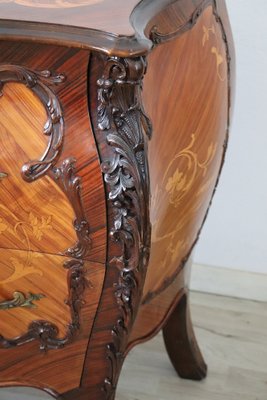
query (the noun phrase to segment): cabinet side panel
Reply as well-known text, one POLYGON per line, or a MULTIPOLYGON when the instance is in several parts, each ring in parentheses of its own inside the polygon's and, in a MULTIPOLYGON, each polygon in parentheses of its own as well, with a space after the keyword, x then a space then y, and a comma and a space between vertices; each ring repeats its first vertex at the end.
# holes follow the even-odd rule
MULTIPOLYGON (((152 244, 151 255, 142 303, 131 335, 130 348, 136 343, 148 339, 159 330, 168 312, 168 307, 164 305, 164 297, 168 297, 170 305, 181 288, 180 281, 184 282, 185 289, 188 285, 188 261, 205 220, 218 180, 223 163, 227 144, 231 109, 233 99, 235 71, 234 50, 230 26, 224 1, 220 1, 200 10, 199 14, 184 25, 184 29, 174 35, 175 25, 162 31, 172 32, 170 40, 164 40, 164 34, 161 38, 163 44, 157 47, 149 58, 149 66, 144 85, 144 103, 153 124, 153 137, 150 144, 149 153, 152 201, 151 213, 152 227, 152 244)), ((171 6, 178 9, 180 3, 176 2, 171 6)))
POLYGON ((220 26, 216 21, 212 11, 212 7, 208 7, 195 26, 188 32, 176 39, 158 47, 149 57, 149 67, 144 84, 144 101, 146 109, 152 120, 154 129, 149 149, 149 153, 152 199, 151 211, 152 233, 152 243, 150 263, 144 291, 144 298, 149 292, 156 291, 182 269, 184 260, 187 259, 196 240, 208 208, 221 165, 227 136, 228 104, 227 54, 220 26))

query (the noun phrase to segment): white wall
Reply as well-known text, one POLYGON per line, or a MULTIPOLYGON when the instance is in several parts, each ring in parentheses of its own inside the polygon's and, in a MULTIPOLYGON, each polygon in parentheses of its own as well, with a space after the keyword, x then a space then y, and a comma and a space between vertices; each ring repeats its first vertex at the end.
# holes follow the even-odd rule
POLYGON ((227 4, 233 32, 236 50, 237 72, 236 99, 230 141, 224 169, 214 201, 195 254, 195 262, 202 264, 238 269, 256 272, 267 273, 267 24, 266 20, 267 12, 267 0, 227 0, 227 4))

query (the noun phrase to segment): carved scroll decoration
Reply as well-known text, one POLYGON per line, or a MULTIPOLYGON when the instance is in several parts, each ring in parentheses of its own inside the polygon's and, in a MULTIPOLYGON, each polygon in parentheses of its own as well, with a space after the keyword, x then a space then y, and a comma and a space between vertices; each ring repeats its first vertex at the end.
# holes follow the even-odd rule
POLYGON ((80 327, 79 314, 82 303, 82 295, 87 284, 84 274, 83 262, 80 260, 73 260, 65 262, 64 267, 68 269, 68 277, 69 295, 66 301, 70 308, 71 312, 71 322, 67 327, 67 332, 63 338, 58 337, 59 332, 57 326, 47 321, 41 320, 33 321, 29 326, 28 331, 24 334, 14 339, 8 339, 0 335, 0 348, 4 348, 6 349, 19 346, 36 340, 39 341, 40 350, 57 349, 61 348, 72 341, 80 327))
POLYGON ((152 27, 151 31, 150 32, 150 38, 154 44, 161 44, 171 40, 178 37, 179 36, 189 30, 197 23, 198 19, 202 14, 205 9, 206 9, 208 5, 212 5, 214 0, 202 0, 202 1, 196 9, 195 9, 190 18, 186 23, 182 25, 176 30, 172 32, 164 33, 160 32, 157 26, 152 27))
MULTIPOLYGON (((84 273, 84 265, 82 258, 87 255, 90 248, 89 225, 84 214, 81 198, 81 183, 80 178, 75 175, 75 160, 71 158, 64 161, 61 166, 53 169, 54 178, 66 195, 72 205, 76 215, 74 226, 78 240, 74 247, 66 250, 65 255, 72 257, 64 263, 64 268, 68 269, 67 277, 69 292, 68 298, 66 302, 70 308, 71 322, 67 327, 67 332, 63 338, 58 337, 59 332, 57 327, 53 324, 47 321, 33 321, 28 328, 28 332, 14 339, 7 339, 0 335, 0 348, 9 348, 18 346, 35 340, 39 341, 41 350, 54 349, 60 348, 72 341, 75 335, 79 331, 80 325, 80 320, 79 315, 82 304, 82 295, 86 287, 87 283, 84 273)), ((54 74, 48 71, 37 72, 33 72, 17 66, 0 66, 0 79, 1 89, 6 82, 20 82, 31 88, 39 97, 47 110, 48 120, 44 129, 44 133, 50 136, 50 141, 47 149, 40 161, 31 161, 23 166, 22 171, 22 177, 29 182, 33 181, 45 175, 55 164, 60 154, 63 142, 63 118, 60 104, 56 96, 46 84, 56 84, 64 81, 64 76, 54 74)), ((28 298, 22 295, 15 295, 13 300, 8 303, 4 301, 2 309, 8 309, 20 306, 30 306, 35 307, 32 301, 41 299, 41 297, 31 296, 28 298)))
POLYGON ((81 179, 76 175, 75 166, 75 159, 71 158, 64 160, 61 166, 53 168, 54 178, 69 199, 76 214, 76 218, 74 225, 77 235, 78 241, 74 247, 66 250, 65 255, 72 257, 64 263, 64 268, 68 270, 67 277, 69 295, 66 303, 70 308, 71 322, 67 327, 67 331, 64 337, 60 339, 58 328, 53 324, 47 321, 33 321, 30 325, 27 333, 14 339, 7 339, 0 335, 0 348, 8 348, 18 346, 35 340, 39 341, 41 350, 54 349, 62 348, 67 344, 73 341, 74 337, 80 329, 80 310, 83 303, 82 296, 87 284, 84 267, 83 257, 85 257, 90 249, 89 225, 85 217, 81 199, 81 179))
POLYGON ((112 340, 107 346, 107 357, 110 363, 110 374, 105 380, 103 389, 108 400, 113 398, 118 377, 123 360, 129 333, 133 324, 141 295, 149 258, 151 230, 149 214, 149 206, 150 196, 146 141, 145 134, 150 138, 152 129, 151 124, 142 107, 141 96, 142 80, 146 70, 146 60, 142 57, 127 59, 111 57, 106 60, 103 77, 98 80, 98 127, 103 131, 107 131, 106 139, 110 150, 110 157, 102 163, 102 170, 107 187, 108 198, 112 215, 113 225, 109 230, 110 236, 118 246, 118 255, 109 259, 108 268, 116 267, 118 274, 118 281, 114 284, 116 301, 119 307, 120 315, 111 332, 112 340))
POLYGON ((65 81, 65 76, 62 74, 57 74, 47 70, 35 72, 17 65, 0 65, 0 96, 3 95, 3 88, 6 83, 11 82, 21 83, 33 91, 40 100, 45 108, 47 115, 47 120, 45 124, 43 133, 49 137, 48 145, 40 160, 32 160, 23 165, 21 173, 24 180, 31 182, 45 175, 49 169, 53 167, 58 159, 63 145, 63 134, 64 128, 63 115, 60 103, 50 86, 60 84, 65 81))
POLYGON ((66 250, 64 254, 70 258, 64 263, 64 267, 67 271, 67 278, 69 293, 66 303, 70 307, 71 321, 68 325, 65 336, 61 338, 57 326, 47 321, 40 320, 31 322, 26 333, 14 339, 3 338, 0 334, 0 348, 11 348, 37 340, 41 350, 56 349, 61 348, 72 341, 80 328, 80 310, 83 303, 82 296, 87 284, 85 274, 83 258, 87 256, 91 246, 89 234, 89 225, 85 216, 81 198, 81 179, 76 175, 74 158, 67 158, 60 167, 55 166, 62 150, 64 129, 63 115, 60 103, 50 86, 59 84, 65 81, 65 76, 48 71, 35 72, 16 65, 0 65, 0 96, 5 83, 10 82, 22 83, 33 91, 41 101, 46 110, 48 118, 44 128, 44 134, 50 137, 47 149, 41 159, 36 161, 30 161, 22 167, 22 176, 25 181, 31 182, 42 177, 51 169, 54 178, 69 200, 74 210, 76 216, 74 226, 78 241, 73 247, 66 250))
POLYGON ((54 177, 56 181, 62 190, 68 198, 75 212, 76 217, 74 222, 74 226, 78 240, 75 246, 66 250, 64 255, 78 259, 86 257, 88 253, 91 248, 91 242, 89 228, 89 223, 87 222, 82 203, 81 196, 81 178, 75 174, 75 164, 76 160, 73 158, 69 158, 64 160, 61 166, 53 168, 54 177))

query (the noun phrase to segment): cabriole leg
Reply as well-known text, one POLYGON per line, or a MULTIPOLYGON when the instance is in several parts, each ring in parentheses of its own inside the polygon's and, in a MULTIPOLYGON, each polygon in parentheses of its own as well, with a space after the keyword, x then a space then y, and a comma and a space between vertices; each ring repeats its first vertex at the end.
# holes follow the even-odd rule
POLYGON ((192 324, 190 312, 188 293, 185 293, 171 314, 163 330, 164 341, 168 354, 173 365, 179 376, 182 378, 194 380, 201 380, 206 377, 207 371, 207 366, 202 356, 195 336, 192 324))

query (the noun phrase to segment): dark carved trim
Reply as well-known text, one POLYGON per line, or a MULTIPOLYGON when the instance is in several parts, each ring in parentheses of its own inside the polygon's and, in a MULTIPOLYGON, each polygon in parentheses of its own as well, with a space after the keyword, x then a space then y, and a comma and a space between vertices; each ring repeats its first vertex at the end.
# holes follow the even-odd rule
POLYGON ((149 256, 151 231, 149 213, 149 204, 150 196, 146 141, 145 134, 150 138, 151 134, 151 124, 142 107, 141 94, 142 80, 146 70, 146 62, 143 57, 128 59, 113 57, 106 59, 103 77, 98 80, 98 128, 107 132, 106 140, 111 150, 111 157, 102 163, 102 169, 107 187, 108 199, 111 203, 113 225, 109 230, 110 236, 114 242, 118 244, 120 254, 108 260, 108 268, 116 267, 118 274, 118 281, 114 284, 116 300, 121 314, 111 332, 112 340, 107 346, 107 357, 110 363, 110 374, 105 380, 103 389, 108 400, 113 398, 118 377, 122 364, 130 331, 135 318, 136 310, 141 297, 149 256))
POLYGON ((198 19, 206 8, 207 6, 212 4, 214 0, 203 0, 200 4, 194 11, 189 20, 183 25, 179 26, 180 27, 176 30, 172 32, 168 33, 162 33, 158 31, 158 27, 154 26, 151 30, 150 34, 150 38, 154 44, 161 44, 176 38, 187 31, 191 29, 196 23, 198 19))
MULTIPOLYGON (((221 29, 222 37, 225 44, 227 65, 228 87, 228 109, 227 124, 226 135, 221 163, 213 192, 205 215, 203 221, 194 241, 189 251, 173 274, 165 279, 162 284, 157 290, 148 292, 143 299, 142 302, 143 305, 150 303, 153 299, 159 295, 169 287, 174 281, 177 277, 180 272, 186 264, 192 253, 198 241, 209 212, 213 199, 215 193, 218 185, 225 159, 229 136, 230 124, 231 95, 231 59, 229 45, 226 33, 223 22, 218 12, 217 7, 217 0, 204 0, 200 7, 195 11, 194 16, 186 26, 192 26, 189 24, 193 22, 193 26, 197 21, 197 20, 208 5, 212 5, 213 9, 213 14, 217 23, 218 23, 221 29)), ((181 32, 179 31, 176 36, 181 32)))
POLYGON ((47 321, 33 321, 30 325, 27 333, 14 339, 7 339, 0 335, 0 348, 8 348, 18 346, 34 340, 40 341, 40 350, 55 349, 60 348, 72 341, 74 336, 80 328, 79 313, 82 302, 81 298, 87 282, 84 274, 82 257, 85 257, 90 249, 89 225, 85 217, 81 199, 81 185, 80 178, 75 175, 75 160, 71 158, 64 161, 62 166, 56 168, 55 165, 60 155, 63 144, 64 124, 61 106, 59 101, 49 86, 59 84, 65 81, 65 76, 61 74, 57 74, 46 71, 36 72, 17 65, 0 65, 0 96, 5 83, 12 82, 22 83, 36 94, 46 109, 48 119, 44 127, 44 134, 50 137, 47 149, 39 161, 30 161, 22 167, 22 176, 25 181, 31 182, 45 175, 48 171, 54 167, 53 173, 55 180, 64 192, 72 205, 76 215, 74 226, 78 239, 77 245, 65 251, 65 255, 73 258, 65 262, 64 267, 68 269, 68 278, 69 296, 65 303, 69 305, 71 313, 71 322, 67 327, 67 332, 64 338, 58 338, 58 328, 53 324, 47 321))
POLYGON ((76 218, 74 225, 77 235, 78 241, 74 247, 66 251, 66 255, 73 257, 64 263, 64 268, 68 269, 67 279, 69 290, 69 295, 66 303, 70 308, 71 322, 67 327, 67 331, 64 337, 58 337, 59 332, 57 326, 47 321, 33 321, 28 328, 28 332, 14 339, 7 339, 0 335, 0 347, 5 349, 22 345, 35 340, 39 341, 41 350, 58 349, 73 341, 80 328, 80 310, 83 303, 82 296, 87 285, 87 281, 85 275, 83 257, 86 256, 90 248, 89 225, 85 217, 81 199, 81 180, 75 173, 75 159, 70 158, 63 161, 62 166, 53 168, 54 179, 62 189, 70 201, 76 214, 76 218))
POLYGON ((89 228, 89 223, 87 222, 82 203, 81 196, 81 178, 75 174, 75 164, 76 160, 73 158, 69 158, 64 160, 61 166, 53 170, 55 179, 56 181, 68 198, 75 212, 76 217, 74 222, 74 226, 78 239, 78 241, 74 247, 70 248, 65 251, 65 255, 76 258, 83 258, 87 256, 91 248, 91 242, 89 228))
POLYGON ((51 85, 56 85, 64 82, 65 78, 64 74, 56 74, 49 71, 33 71, 17 65, 0 65, 0 95, 3 95, 3 88, 6 83, 11 82, 21 83, 33 91, 45 107, 48 119, 44 127, 44 131, 43 133, 49 137, 48 146, 40 160, 36 160, 30 161, 23 166, 21 171, 23 179, 30 182, 42 177, 50 168, 54 166, 60 154, 62 148, 64 128, 63 116, 61 106, 56 96, 50 88, 51 85))
POLYGON ((72 321, 68 326, 66 335, 62 338, 58 338, 58 328, 53 324, 47 321, 37 320, 39 321, 34 321, 29 325, 28 332, 14 339, 7 339, 0 335, 0 348, 5 348, 5 349, 19 346, 31 342, 35 340, 39 341, 41 350, 56 349, 62 348, 68 343, 72 341, 75 334, 78 330, 80 326, 79 319, 79 311, 82 304, 81 296, 87 284, 86 278, 84 277, 83 262, 79 260, 72 260, 72 262, 65 263, 65 268, 69 269, 68 274, 69 296, 66 302, 70 307, 71 311, 72 321))

